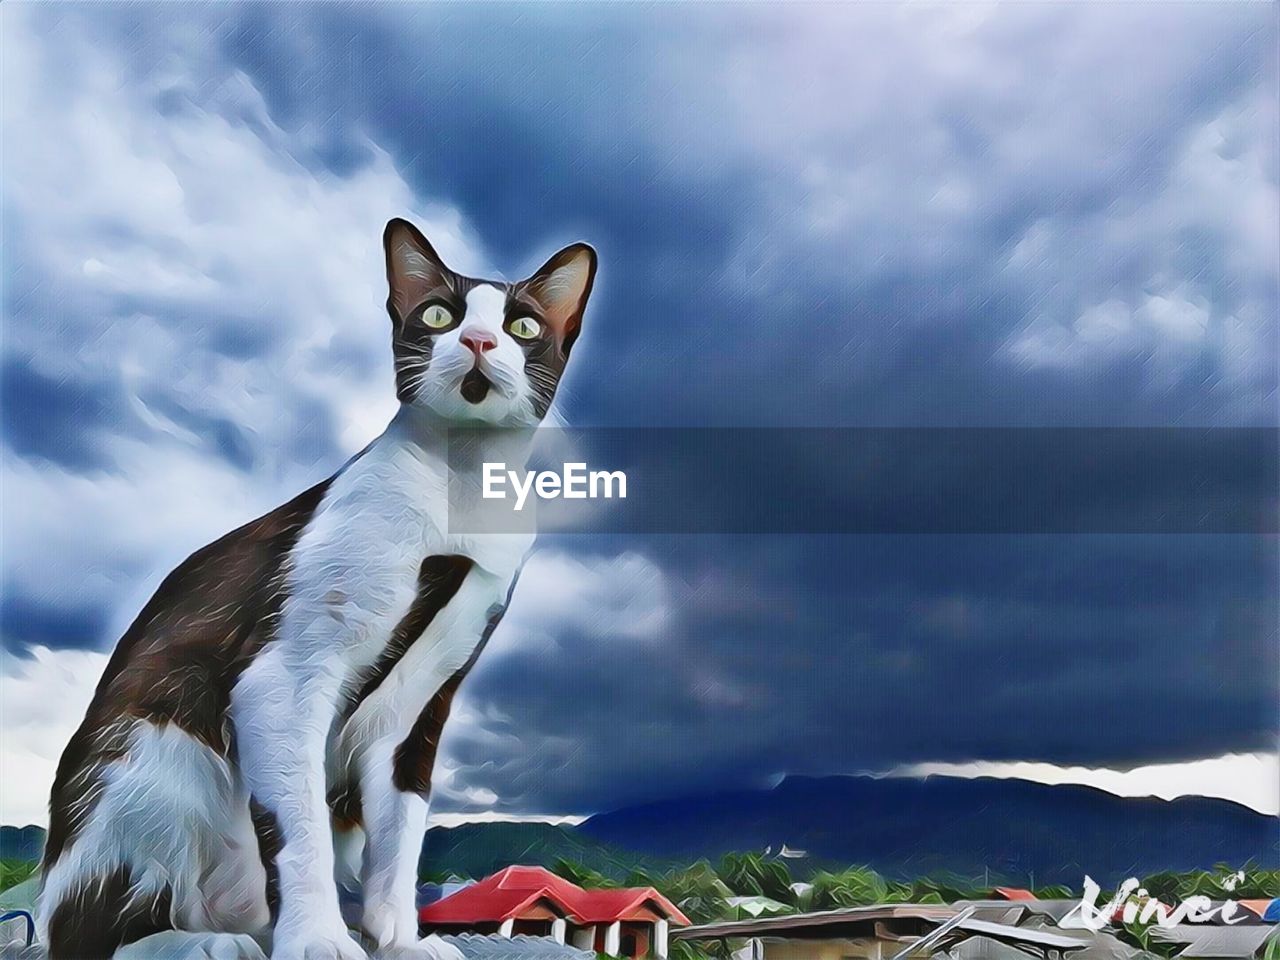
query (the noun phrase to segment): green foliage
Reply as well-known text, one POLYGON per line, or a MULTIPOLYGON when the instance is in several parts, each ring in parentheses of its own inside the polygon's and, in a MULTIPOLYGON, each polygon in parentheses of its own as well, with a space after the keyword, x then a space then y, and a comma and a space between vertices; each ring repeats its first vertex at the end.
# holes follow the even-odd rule
POLYGON ((809 898, 808 909, 818 911, 886 902, 889 897, 889 886, 879 874, 867 867, 855 867, 838 873, 828 872, 819 872, 812 877, 813 889, 809 898))
POLYGON ((707 861, 701 860, 686 868, 672 871, 660 877, 654 878, 651 884, 681 909, 694 924, 710 922, 728 917, 730 910, 725 900, 736 893, 725 883, 707 861))
POLYGON ((553 873, 579 886, 586 888, 617 888, 619 884, 603 874, 581 864, 566 858, 561 857, 556 859, 550 868, 553 873))
POLYGON ((722 859, 718 871, 721 879, 737 896, 763 896, 788 905, 794 905, 795 894, 791 886, 793 881, 787 863, 776 859, 767 859, 756 853, 728 853, 722 859))
POLYGON ((0 891, 6 890, 28 879, 35 871, 39 863, 34 861, 11 859, 0 859, 0 891))
POLYGON ((936 877, 918 878, 908 882, 890 882, 888 893, 887 902, 896 902, 926 904, 935 904, 948 903, 957 900, 986 898, 990 894, 989 890, 982 887, 976 887, 969 881, 944 874, 936 877))
MULTIPOLYGON (((941 874, 904 881, 889 880, 867 866, 813 873, 807 884, 794 884, 788 863, 753 853, 727 853, 715 867, 703 859, 689 866, 665 871, 643 866, 630 870, 622 885, 655 887, 677 905, 696 924, 744 918, 727 900, 736 897, 761 897, 778 902, 788 912, 829 910, 883 903, 939 904, 990 898, 992 892, 986 881, 941 874)), ((1198 894, 1216 900, 1264 898, 1280 895, 1280 870, 1260 870, 1251 864, 1243 868, 1244 878, 1224 864, 1211 871, 1151 874, 1141 885, 1153 896, 1170 906, 1198 894)), ((585 887, 617 887, 615 879, 563 857, 555 863, 555 873, 585 887)), ((1136 925, 1125 934, 1129 942, 1155 954, 1167 953, 1165 944, 1151 939, 1149 931, 1136 925)), ((1072 899, 1079 894, 1064 885, 1038 887, 1035 892, 1042 899, 1072 899)), ((695 960, 705 956, 688 946, 672 947, 674 960, 695 960)))
POLYGON ((1046 900, 1065 899, 1073 899, 1076 895, 1069 887, 1062 885, 1050 885, 1037 888, 1033 891, 1038 899, 1046 900))
POLYGON ((538 865, 551 869, 559 858, 581 865, 614 880, 620 880, 638 865, 653 869, 669 869, 680 864, 667 861, 659 861, 594 840, 569 826, 544 823, 472 823, 450 828, 434 827, 427 832, 419 862, 419 877, 425 881, 447 879, 451 876, 481 879, 513 864, 538 865))
POLYGON ((1238 870, 1226 864, 1218 864, 1212 871, 1193 871, 1177 873, 1167 871, 1151 875, 1143 880, 1142 886, 1151 895, 1167 905, 1180 902, 1192 896, 1206 896, 1213 900, 1265 899, 1280 896, 1280 870, 1259 869, 1255 863, 1251 862, 1238 870))

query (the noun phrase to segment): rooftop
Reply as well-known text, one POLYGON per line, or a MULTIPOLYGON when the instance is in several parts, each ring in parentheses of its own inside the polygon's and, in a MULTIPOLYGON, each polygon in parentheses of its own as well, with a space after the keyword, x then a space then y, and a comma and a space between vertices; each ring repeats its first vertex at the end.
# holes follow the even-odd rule
POLYGON ((585 890, 541 867, 512 866, 419 910, 419 917, 422 922, 435 925, 500 922, 530 914, 539 910, 554 913, 581 924, 609 922, 647 912, 683 926, 690 922, 673 903, 652 887, 585 890))
POLYGON ((454 935, 443 935, 441 939, 457 948, 463 955, 464 960, 594 960, 595 955, 591 952, 560 943, 548 937, 534 937, 519 935, 509 938, 496 935, 485 936, 477 934, 465 933, 454 935))

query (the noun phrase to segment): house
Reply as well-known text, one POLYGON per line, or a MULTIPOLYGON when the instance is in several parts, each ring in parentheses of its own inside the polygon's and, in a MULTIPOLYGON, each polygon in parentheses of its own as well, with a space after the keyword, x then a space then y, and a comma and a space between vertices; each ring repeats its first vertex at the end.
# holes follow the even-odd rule
POLYGON ((1258 918, 1258 922, 1280 923, 1280 897, 1272 899, 1248 899, 1240 901, 1241 915, 1247 913, 1258 918))
POLYGON ((1037 899, 1033 892, 1025 888, 1007 887, 995 887, 993 893, 995 899, 1010 901, 1033 901, 1037 899))
POLYGON ((549 937, 559 943, 618 957, 667 957, 670 925, 687 926, 689 921, 674 904, 652 887, 587 890, 540 867, 512 866, 436 902, 420 907, 419 920, 423 931, 444 934, 471 932, 509 937, 520 935, 549 937))

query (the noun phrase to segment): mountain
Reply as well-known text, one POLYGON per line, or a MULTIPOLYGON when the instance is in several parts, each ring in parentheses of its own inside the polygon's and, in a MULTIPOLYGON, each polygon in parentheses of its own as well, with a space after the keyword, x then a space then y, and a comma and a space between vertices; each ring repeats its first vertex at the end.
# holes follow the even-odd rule
POLYGON ((436 827, 427 832, 420 861, 420 872, 423 876, 453 874, 479 879, 512 864, 551 866, 560 858, 565 858, 616 880, 623 880, 629 871, 637 867, 659 870, 675 865, 663 858, 652 857, 622 849, 579 832, 571 826, 532 822, 512 823, 465 823, 452 828, 436 827))
MULTIPOLYGON (((437 827, 429 830, 424 840, 420 864, 423 875, 454 874, 478 879, 514 863, 552 867, 559 858, 568 859, 613 879, 623 880, 629 871, 639 866, 659 871, 675 865, 671 862, 626 851, 579 833, 573 827, 535 822, 517 823, 471 823, 451 828, 437 827)), ((16 827, 4 826, 0 828, 0 859, 26 863, 38 859, 43 848, 45 830, 37 826, 16 827)))
MULTIPOLYGON (((597 840, 650 855, 687 860, 732 851, 778 849, 783 845, 808 852, 809 866, 869 865, 887 876, 904 878, 944 871, 972 877, 989 868, 992 876, 1022 882, 1066 884, 1078 890, 1085 874, 1105 884, 1158 871, 1209 868, 1222 861, 1238 866, 1250 861, 1272 869, 1280 863, 1280 821, 1226 800, 1190 797, 1168 801, 1152 798, 1122 798, 1087 786, 1049 785, 1011 779, 826 777, 788 777, 773 789, 747 790, 661 801, 593 816, 580 825, 579 832, 597 840)), ((803 861, 791 861, 801 871, 803 861)))
MULTIPOLYGON (((798 877, 813 869, 865 864, 890 877, 907 879, 942 871, 975 878, 989 868, 991 878, 1024 884, 1064 884, 1078 890, 1086 873, 1105 885, 1163 870, 1207 869, 1222 861, 1238 867, 1250 861, 1267 868, 1280 867, 1280 820, 1224 800, 1188 797, 1168 802, 1152 798, 1121 798, 1093 788, 1005 779, 879 779, 866 777, 788 778, 773 788, 665 800, 593 816, 578 827, 540 823, 477 823, 428 830, 420 863, 424 875, 454 874, 480 878, 512 863, 551 866, 561 857, 620 881, 637 866, 655 872, 702 857, 715 859, 725 852, 777 850, 784 844, 809 856, 789 863, 798 877)), ((0 858, 35 860, 44 841, 42 828, 0 827, 0 858)))
POLYGON ((43 849, 46 830, 41 827, 32 825, 22 827, 0 826, 0 859, 20 861, 33 861, 39 859, 43 849))

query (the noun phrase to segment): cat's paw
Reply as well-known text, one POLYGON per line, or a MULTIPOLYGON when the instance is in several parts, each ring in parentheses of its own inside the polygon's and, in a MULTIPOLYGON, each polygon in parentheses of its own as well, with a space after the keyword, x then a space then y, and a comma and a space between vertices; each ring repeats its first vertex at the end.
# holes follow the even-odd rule
POLYGON ((276 933, 270 960, 368 960, 367 954, 344 928, 326 930, 308 930, 293 934, 276 933))
POLYGON ((372 945, 372 951, 376 957, 389 957, 388 951, 394 947, 412 949, 418 940, 418 924, 417 913, 412 904, 412 900, 403 900, 392 902, 393 898, 378 899, 376 904, 366 904, 361 926, 366 945, 372 945))
POLYGON ((463 960, 463 955, 458 948, 446 942, 436 935, 432 935, 407 944, 391 944, 378 950, 375 954, 376 960, 463 960))

